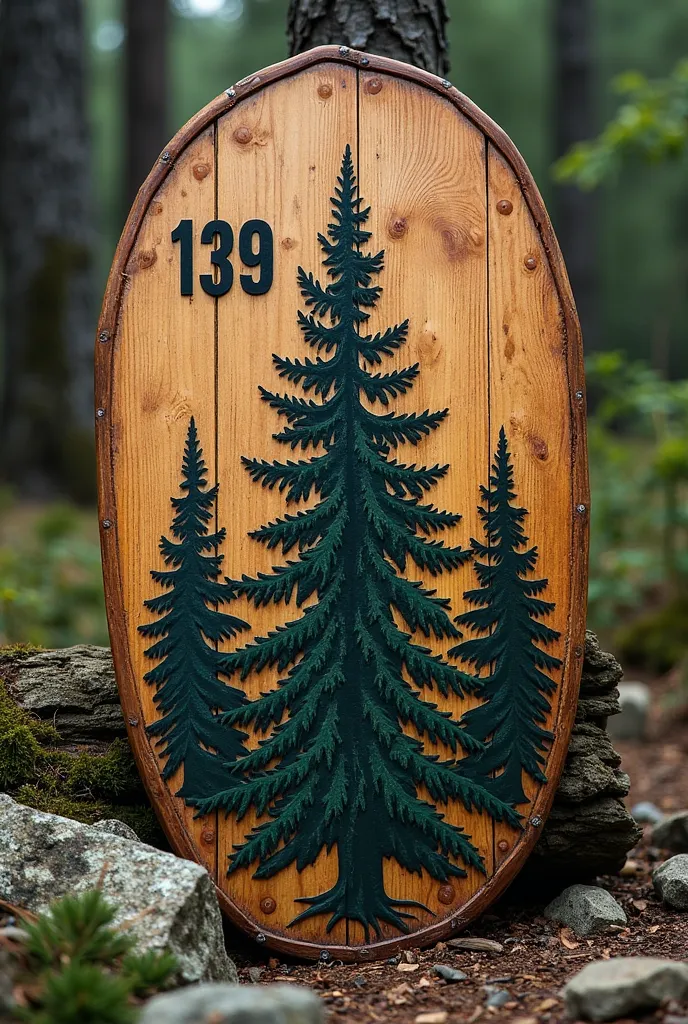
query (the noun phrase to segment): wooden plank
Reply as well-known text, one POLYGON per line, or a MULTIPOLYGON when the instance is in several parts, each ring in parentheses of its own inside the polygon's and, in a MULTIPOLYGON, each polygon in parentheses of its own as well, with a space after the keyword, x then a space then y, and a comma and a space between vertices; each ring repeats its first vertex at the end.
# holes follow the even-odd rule
MULTIPOLYGON (((126 281, 113 364, 112 428, 116 443, 113 455, 114 486, 118 497, 116 523, 120 560, 122 595, 132 675, 136 681, 141 713, 135 729, 142 731, 161 716, 153 704, 154 689, 143 682, 143 676, 154 664, 143 654, 151 642, 139 634, 138 625, 156 618, 144 608, 144 601, 160 592, 150 577, 150 570, 166 568, 158 548, 161 535, 169 536, 173 510, 169 498, 180 495, 181 465, 190 417, 195 418, 211 484, 216 480, 214 366, 215 355, 214 300, 202 293, 186 299, 179 294, 178 254, 169 235, 183 217, 202 225, 215 216, 214 129, 210 128, 192 141, 162 186, 157 190, 141 225, 125 268, 126 281)), ((181 799, 173 799, 174 812, 191 839, 194 857, 216 876, 216 814, 199 821, 181 799)), ((168 783, 173 794, 182 783, 181 770, 168 783)), ((207 256, 196 237, 195 258, 207 256)))
MULTIPOLYGON (((247 535, 286 512, 284 494, 251 481, 241 461, 241 456, 284 459, 295 454, 271 439, 282 425, 274 411, 260 398, 259 385, 281 394, 291 389, 275 372, 271 354, 300 358, 311 354, 298 328, 295 315, 304 306, 296 280, 299 265, 322 276, 318 233, 324 231, 330 218, 330 200, 346 144, 356 143, 356 72, 328 62, 262 93, 222 118, 218 126, 218 207, 221 215, 237 226, 255 217, 265 217, 274 229, 275 283, 265 295, 253 296, 236 287, 219 305, 218 412, 219 470, 222 483, 222 519, 229 536, 227 570, 235 578, 267 571, 282 561, 279 551, 271 551, 247 535)), ((238 826, 231 815, 222 831, 219 858, 219 884, 235 903, 272 931, 316 942, 324 926, 316 917, 289 931, 286 926, 305 908, 294 900, 329 888, 336 879, 336 853, 322 852, 315 865, 298 872, 293 864, 271 879, 254 879, 256 864, 226 878, 223 870, 234 847, 248 834, 256 819, 248 815, 238 826), (260 908, 263 900, 274 899, 277 908, 266 916, 260 908)), ((243 598, 236 603, 236 613, 251 623, 252 635, 261 636, 297 615, 294 604, 269 605, 257 609, 243 598)), ((268 668, 247 678, 244 685, 250 699, 274 687, 280 674, 268 668)), ((346 942, 346 926, 343 921, 331 932, 331 942, 346 942)), ((253 736, 248 745, 257 746, 258 736, 253 736)))
MULTIPOLYGON (((446 100, 439 100, 420 87, 387 75, 362 71, 360 85, 360 149, 359 172, 362 195, 371 206, 372 249, 385 248, 385 269, 381 276, 382 298, 371 314, 369 329, 373 333, 410 316, 409 342, 385 363, 384 372, 418 363, 421 371, 411 390, 393 401, 399 413, 449 408, 448 419, 412 452, 401 456, 404 461, 451 466, 449 472, 427 496, 437 507, 462 514, 462 522, 447 534, 447 543, 468 546, 478 529, 477 505, 473 498, 476 480, 484 476, 488 447, 487 306, 487 260, 485 190, 485 142, 483 134, 446 100)), ((485 879, 473 868, 466 878, 443 886, 424 873, 421 891, 415 878, 390 859, 384 867, 387 888, 400 898, 421 900, 436 917, 458 910, 485 879)), ((449 821, 464 828, 483 856, 488 877, 492 872, 492 821, 486 816, 467 813, 457 802, 440 808, 449 821)), ((409 564, 406 575, 423 582, 451 601, 453 614, 461 612, 470 566, 436 577, 409 564)), ((422 695, 457 718, 477 700, 428 692, 422 695)), ((418 634, 415 642, 429 643, 435 653, 445 654, 457 641, 430 639, 418 634)), ((451 757, 450 749, 426 740, 426 751, 451 757)), ((423 925, 432 921, 430 914, 418 913, 423 925)))

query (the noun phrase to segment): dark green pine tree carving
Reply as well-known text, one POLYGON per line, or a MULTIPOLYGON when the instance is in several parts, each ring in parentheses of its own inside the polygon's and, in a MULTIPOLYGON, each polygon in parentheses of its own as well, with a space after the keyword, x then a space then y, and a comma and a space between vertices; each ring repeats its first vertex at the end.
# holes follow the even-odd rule
POLYGON ((523 525, 528 510, 515 506, 514 473, 505 432, 502 426, 488 487, 481 487, 483 506, 479 508, 487 543, 471 540, 475 558, 473 566, 481 587, 464 594, 472 609, 456 618, 457 623, 481 634, 454 647, 448 652, 479 670, 489 666, 489 674, 480 679, 480 695, 486 702, 466 713, 461 720, 469 734, 482 742, 489 740, 484 751, 467 760, 465 767, 472 777, 483 782, 493 793, 514 806, 528 801, 523 789, 523 772, 541 784, 547 781, 543 770, 553 734, 544 728, 551 705, 549 698, 557 686, 549 674, 561 667, 561 661, 542 649, 561 635, 541 621, 554 610, 555 605, 540 598, 548 586, 548 580, 528 578, 538 562, 537 546, 529 547, 523 525))
POLYGON ((250 627, 241 619, 218 610, 220 605, 229 603, 236 595, 230 584, 218 581, 224 557, 216 552, 226 536, 224 529, 209 534, 209 524, 214 517, 218 486, 208 487, 206 469, 193 417, 189 425, 182 466, 181 496, 170 498, 175 512, 171 530, 176 541, 161 536, 160 547, 167 571, 152 570, 151 577, 165 592, 144 602, 147 608, 161 617, 137 628, 145 637, 156 639, 144 654, 160 662, 143 676, 156 690, 154 701, 162 717, 147 728, 154 738, 161 758, 166 760, 161 776, 167 780, 183 765, 183 784, 177 794, 191 802, 227 786, 228 774, 225 765, 245 753, 246 734, 222 723, 219 714, 238 708, 245 700, 244 693, 219 679, 225 655, 217 649, 217 644, 250 627))
POLYGON ((419 467, 391 457, 402 444, 415 445, 440 426, 448 411, 415 413, 371 412, 364 399, 387 409, 391 399, 410 390, 420 370, 417 365, 383 374, 371 371, 406 342, 407 321, 371 336, 360 331, 382 291, 373 281, 383 268, 383 255, 361 251, 371 234, 363 228, 369 214, 358 197, 351 152, 347 145, 332 204, 328 236, 318 235, 330 280, 325 287, 299 267, 298 283, 310 313, 297 314, 303 338, 319 356, 302 360, 273 357, 278 373, 316 398, 277 395, 261 388, 262 397, 288 423, 274 438, 293 449, 317 449, 311 458, 285 461, 243 460, 253 480, 285 492, 288 505, 319 496, 316 505, 263 526, 251 535, 290 559, 254 579, 245 576, 237 587, 257 605, 295 600, 303 614, 233 654, 233 664, 242 677, 274 664, 283 674, 276 689, 224 716, 226 723, 272 733, 234 767, 245 781, 201 803, 203 812, 221 808, 243 817, 249 808, 269 815, 233 853, 229 872, 258 862, 255 878, 270 878, 295 861, 299 870, 313 864, 321 850, 337 847, 339 878, 330 890, 301 900, 310 906, 293 921, 328 913, 328 931, 341 919, 355 920, 379 933, 381 921, 406 931, 411 904, 387 894, 383 882, 383 860, 394 857, 405 869, 442 881, 467 874, 456 861, 482 869, 481 855, 462 829, 447 822, 432 803, 419 797, 416 789, 423 784, 435 802, 461 801, 464 806, 516 822, 516 813, 458 770, 456 756, 482 747, 433 702, 421 699, 418 689, 460 694, 477 683, 396 625, 395 609, 411 630, 440 638, 461 636, 448 615, 449 601, 404 575, 410 562, 437 575, 458 568, 471 554, 435 538, 461 518, 423 502, 424 495, 446 474, 448 466, 419 467), (406 722, 430 740, 445 743, 455 756, 445 760, 425 754, 421 743, 402 732, 406 722))

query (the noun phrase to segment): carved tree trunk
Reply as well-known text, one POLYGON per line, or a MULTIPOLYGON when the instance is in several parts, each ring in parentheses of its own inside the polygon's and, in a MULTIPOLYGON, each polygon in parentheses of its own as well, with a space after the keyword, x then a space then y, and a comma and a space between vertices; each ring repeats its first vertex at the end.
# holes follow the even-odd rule
POLYGON ((445 0, 393 0, 384 4, 374 0, 291 0, 288 17, 288 37, 291 56, 318 45, 340 44, 367 51, 409 63, 439 75, 446 75, 448 70, 446 27, 448 17, 445 0))
POLYGON ((127 31, 125 88, 126 132, 125 198, 127 207, 132 203, 140 187, 154 164, 167 140, 167 121, 169 92, 167 50, 169 1, 165 0, 126 0, 125 14, 127 31))
MULTIPOLYGON (((595 132, 593 101, 592 22, 593 0, 556 0, 554 12, 554 118, 555 156, 560 158, 575 143, 592 137, 595 132)), ((553 212, 556 231, 561 245, 579 314, 584 338, 593 347, 597 331, 596 242, 596 200, 593 194, 572 186, 559 186, 555 191, 553 212)))
POLYGON ((4 287, 3 316, 2 393, 0 397, 0 476, 15 485, 23 495, 66 491, 79 500, 91 499, 95 492, 92 390, 92 360, 95 313, 89 171, 89 146, 84 93, 84 48, 81 0, 3 0, 0 4, 0 250, 4 287))

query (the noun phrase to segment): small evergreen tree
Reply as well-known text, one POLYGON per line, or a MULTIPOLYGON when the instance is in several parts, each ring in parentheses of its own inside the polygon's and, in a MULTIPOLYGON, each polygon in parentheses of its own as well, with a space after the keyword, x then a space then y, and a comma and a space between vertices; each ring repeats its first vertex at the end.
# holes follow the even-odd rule
POLYGON ((482 870, 482 857, 467 835, 416 792, 423 785, 435 802, 461 801, 464 806, 515 822, 518 815, 477 783, 464 777, 455 756, 482 748, 450 716, 419 696, 417 688, 461 695, 477 681, 411 638, 394 620, 395 609, 411 630, 441 639, 461 636, 448 615, 449 601, 404 575, 410 561, 435 575, 461 567, 471 553, 430 537, 458 523, 461 516, 422 503, 423 496, 446 474, 448 466, 418 467, 389 457, 401 444, 416 444, 441 425, 448 411, 401 414, 371 412, 364 400, 387 407, 391 399, 410 390, 419 372, 418 364, 382 375, 370 371, 406 342, 407 321, 372 336, 360 332, 382 290, 372 280, 383 269, 383 255, 360 251, 371 235, 363 228, 369 213, 358 196, 350 148, 346 146, 327 235, 318 235, 330 281, 325 287, 299 267, 298 282, 311 314, 299 312, 298 321, 306 343, 330 359, 273 359, 280 376, 319 397, 319 401, 261 391, 263 399, 288 422, 275 439, 291 448, 318 449, 311 459, 285 462, 243 459, 253 480, 286 492, 287 504, 320 497, 315 507, 277 519, 251 534, 265 545, 296 556, 254 579, 244 576, 237 588, 257 604, 295 601, 304 613, 227 658, 241 676, 273 664, 285 673, 274 690, 224 716, 226 723, 274 731, 234 767, 245 779, 199 804, 204 813, 221 807, 241 819, 249 808, 268 815, 235 851, 228 871, 259 862, 255 877, 268 879, 295 861, 299 870, 314 863, 322 849, 337 847, 339 877, 331 890, 300 900, 310 906, 291 923, 319 914, 329 914, 328 931, 341 919, 361 921, 366 935, 385 921, 405 931, 410 903, 385 893, 382 861, 393 856, 409 872, 425 871, 438 882, 467 874, 456 860, 482 870), (424 753, 422 743, 402 730, 408 722, 423 737, 446 744, 455 755, 447 760, 424 753))
POLYGON ((225 538, 225 528, 209 534, 208 525, 213 518, 218 486, 207 488, 207 472, 194 420, 190 419, 182 467, 181 497, 170 498, 176 513, 171 527, 176 542, 163 536, 159 545, 168 571, 151 570, 151 576, 166 592, 144 602, 147 608, 162 617, 138 627, 143 636, 157 640, 145 653, 149 659, 160 659, 160 663, 145 674, 144 679, 156 689, 154 703, 163 716, 148 727, 148 733, 156 738, 161 758, 167 758, 162 775, 166 780, 184 765, 184 782, 177 794, 188 799, 212 793, 227 785, 226 764, 245 752, 243 733, 222 723, 217 713, 237 708, 245 700, 243 693, 218 679, 226 656, 216 648, 219 642, 249 628, 245 621, 217 609, 235 598, 234 587, 218 581, 224 556, 216 553, 225 538))
POLYGON ((540 784, 547 781, 543 771, 552 734, 543 727, 551 707, 549 697, 557 686, 547 673, 560 668, 561 661, 540 648, 556 640, 560 634, 540 621, 552 612, 555 605, 538 597, 548 587, 548 580, 527 578, 537 564, 538 552, 535 546, 529 548, 523 525, 528 510, 511 505, 517 496, 506 434, 502 426, 488 487, 480 487, 484 506, 479 508, 487 543, 471 540, 475 558, 473 565, 481 587, 464 595, 473 609, 457 617, 456 621, 482 635, 453 647, 448 653, 480 670, 489 665, 489 674, 478 680, 483 704, 466 712, 461 721, 470 735, 484 743, 490 738, 485 749, 467 761, 465 767, 472 777, 483 782, 493 793, 514 806, 528 801, 523 789, 523 771, 540 784))

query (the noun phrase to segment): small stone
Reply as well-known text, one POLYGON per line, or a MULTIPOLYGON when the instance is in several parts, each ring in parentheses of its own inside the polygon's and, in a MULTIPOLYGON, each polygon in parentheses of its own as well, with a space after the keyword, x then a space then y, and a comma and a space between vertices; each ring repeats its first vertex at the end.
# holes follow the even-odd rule
POLYGON ((625 912, 609 892, 599 887, 578 884, 567 888, 544 909, 544 917, 556 921, 570 928, 577 936, 582 937, 607 932, 613 925, 625 925, 627 921, 625 912))
POLYGON ((90 828, 103 832, 119 836, 130 841, 137 842, 141 841, 135 831, 127 824, 117 819, 104 819, 93 824, 90 828))
POLYGON ((504 948, 502 944, 497 941, 488 938, 472 937, 460 937, 449 940, 448 945, 453 948, 462 950, 479 952, 502 953, 504 948))
POLYGON ((646 684, 639 682, 622 682, 618 684, 621 713, 610 719, 608 723, 608 730, 613 739, 623 739, 640 740, 645 739, 648 713, 650 702, 650 690, 646 684))
POLYGON ((486 997, 485 1004, 486 1007, 501 1008, 511 1001, 512 997, 507 990, 498 988, 492 985, 484 985, 482 987, 486 997))
POLYGON ((414 1024, 446 1024, 448 1017, 447 1011, 442 1010, 438 1011, 434 1011, 421 1013, 414 1018, 414 1024))
POLYGON ((450 983, 462 981, 467 979, 467 975, 465 973, 450 966, 441 964, 435 964, 433 967, 433 972, 450 983))
POLYGON ((636 804, 632 807, 631 814, 636 821, 642 824, 648 823, 653 825, 663 820, 664 816, 663 812, 654 804, 648 801, 644 801, 636 804))
POLYGON ((675 855, 654 870, 652 878, 655 890, 662 900, 671 908, 675 910, 688 910, 688 853, 675 855))
POLYGON ((683 810, 662 818, 653 828, 651 838, 653 845, 677 854, 688 853, 688 810, 683 810))
POLYGON ((419 969, 420 965, 417 963, 410 963, 402 962, 397 964, 397 971, 406 973, 415 971, 419 969))
POLYGON ((366 978, 362 975, 359 975, 354 978, 353 984, 360 989, 366 986, 367 982, 366 978))
POLYGON ((201 984, 155 997, 146 1004, 138 1024, 189 1024, 200 1020, 214 1024, 325 1024, 325 1004, 306 987, 294 985, 261 985, 255 987, 219 984, 201 984))
POLYGON ((575 1020, 608 1021, 640 1011, 656 1008, 666 1000, 673 998, 680 1001, 688 997, 688 965, 660 958, 642 957, 620 957, 602 961, 596 961, 587 965, 567 983, 563 991, 566 1011, 569 1017, 575 1020))

